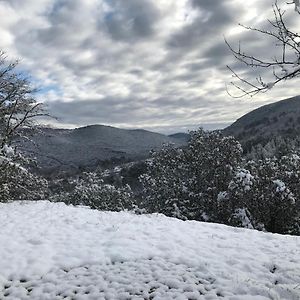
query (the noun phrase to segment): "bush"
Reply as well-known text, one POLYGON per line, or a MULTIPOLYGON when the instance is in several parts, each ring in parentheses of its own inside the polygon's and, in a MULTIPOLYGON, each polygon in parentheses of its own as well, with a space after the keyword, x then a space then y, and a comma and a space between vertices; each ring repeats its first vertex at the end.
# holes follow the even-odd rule
POLYGON ((129 186, 117 188, 113 185, 105 184, 104 183, 100 175, 91 172, 89 173, 83 173, 81 177, 76 179, 71 182, 72 187, 69 192, 64 191, 51 197, 51 201, 60 201, 64 202, 68 204, 79 205, 83 205, 88 206, 94 209, 112 211, 116 211, 131 210, 135 208, 135 206, 131 190, 129 186))
POLYGON ((6 202, 16 200, 41 200, 46 198, 47 194, 47 190, 48 184, 46 180, 38 176, 33 174, 24 167, 29 162, 20 153, 16 153, 15 150, 7 146, 2 149, 0 157, 0 202, 6 202))

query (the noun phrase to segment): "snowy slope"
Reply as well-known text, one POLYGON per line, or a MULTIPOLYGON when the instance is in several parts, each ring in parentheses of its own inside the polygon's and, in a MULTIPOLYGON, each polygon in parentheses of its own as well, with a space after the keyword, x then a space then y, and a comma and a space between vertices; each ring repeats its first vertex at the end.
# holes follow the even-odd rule
POLYGON ((268 234, 251 230, 233 228, 221 225, 196 222, 185 222, 160 215, 135 215, 128 213, 99 212, 84 208, 69 207, 60 203, 54 203, 42 202, 0 204, 0 299, 36 299, 40 300, 73 299, 224 299, 232 300, 300 299, 300 238, 296 237, 268 234))

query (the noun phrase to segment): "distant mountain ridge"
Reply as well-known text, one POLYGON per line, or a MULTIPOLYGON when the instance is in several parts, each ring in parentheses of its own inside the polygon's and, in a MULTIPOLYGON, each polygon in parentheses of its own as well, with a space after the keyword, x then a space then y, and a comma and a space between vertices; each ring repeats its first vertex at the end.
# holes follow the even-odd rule
POLYGON ((150 150, 157 150, 162 148, 163 144, 173 143, 176 147, 186 144, 183 140, 178 138, 166 136, 161 134, 139 129, 133 130, 121 129, 109 126, 99 125, 91 125, 74 129, 63 129, 41 128, 38 133, 33 134, 30 141, 22 140, 19 146, 21 150, 36 157, 38 165, 45 170, 52 171, 75 171, 82 168, 91 168, 98 166, 147 158, 149 155, 150 150))
POLYGON ((190 141, 191 135, 188 133, 181 132, 177 133, 168 135, 169 137, 174 138, 180 140, 181 140, 186 143, 190 141))
MULTIPOLYGON (((162 148, 163 144, 167 144, 171 143, 178 147, 186 145, 190 137, 188 133, 177 133, 168 136, 141 129, 130 130, 101 125, 92 125, 73 129, 64 129, 42 128, 38 132, 33 134, 31 141, 22 140, 19 146, 21 150, 35 157, 39 166, 46 172, 75 172, 79 170, 93 168, 97 166, 109 167, 117 164, 148 158, 150 150, 158 150, 162 148)), ((257 144, 266 142, 272 138, 280 136, 293 138, 300 135, 300 96, 291 98, 260 107, 243 116, 231 125, 223 130, 224 135, 233 135, 240 141, 245 149, 257 144)))
POLYGON ((223 130, 224 135, 234 135, 242 144, 246 148, 251 146, 271 139, 280 136, 293 138, 300 135, 300 95, 260 107, 244 115, 231 125, 223 130))

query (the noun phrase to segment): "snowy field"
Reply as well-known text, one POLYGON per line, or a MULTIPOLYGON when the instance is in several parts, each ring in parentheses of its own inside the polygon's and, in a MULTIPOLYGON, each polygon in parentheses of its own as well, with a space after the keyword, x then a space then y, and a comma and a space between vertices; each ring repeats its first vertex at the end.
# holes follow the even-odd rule
POLYGON ((280 299, 300 300, 300 237, 274 235, 250 230, 233 228, 221 225, 196 222, 185 222, 160 215, 134 215, 130 213, 110 213, 94 211, 86 208, 70 207, 60 203, 55 204, 44 201, 42 202, 0 204, 0 299, 35 299, 39 300, 74 299, 200 299, 211 300, 215 299, 248 300, 280 299))

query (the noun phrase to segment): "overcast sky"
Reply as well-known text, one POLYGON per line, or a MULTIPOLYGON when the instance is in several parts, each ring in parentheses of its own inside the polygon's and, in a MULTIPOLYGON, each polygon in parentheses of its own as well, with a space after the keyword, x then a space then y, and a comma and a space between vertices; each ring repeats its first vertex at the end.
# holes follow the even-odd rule
MULTIPOLYGON (((204 124, 211 128, 231 123, 245 113, 264 104, 299 94, 299 80, 291 81, 276 87, 268 93, 253 98, 233 99, 226 93, 225 84, 231 81, 231 74, 226 68, 227 64, 242 70, 236 63, 224 43, 224 36, 235 46, 240 40, 248 52, 268 57, 276 46, 264 37, 243 31, 238 27, 238 23, 260 27, 266 26, 265 19, 272 16, 272 0, 74 0, 0 0, 0 49, 4 50, 13 58, 20 58, 22 68, 29 73, 33 81, 41 89, 38 97, 45 102, 51 114, 58 117, 58 121, 50 121, 61 127, 73 127, 91 124, 104 124, 128 128, 143 128, 166 132, 185 131, 204 124)), ((288 17, 296 23, 300 18, 290 7, 288 17)), ((245 70, 243 75, 253 77, 253 70, 245 70)))

